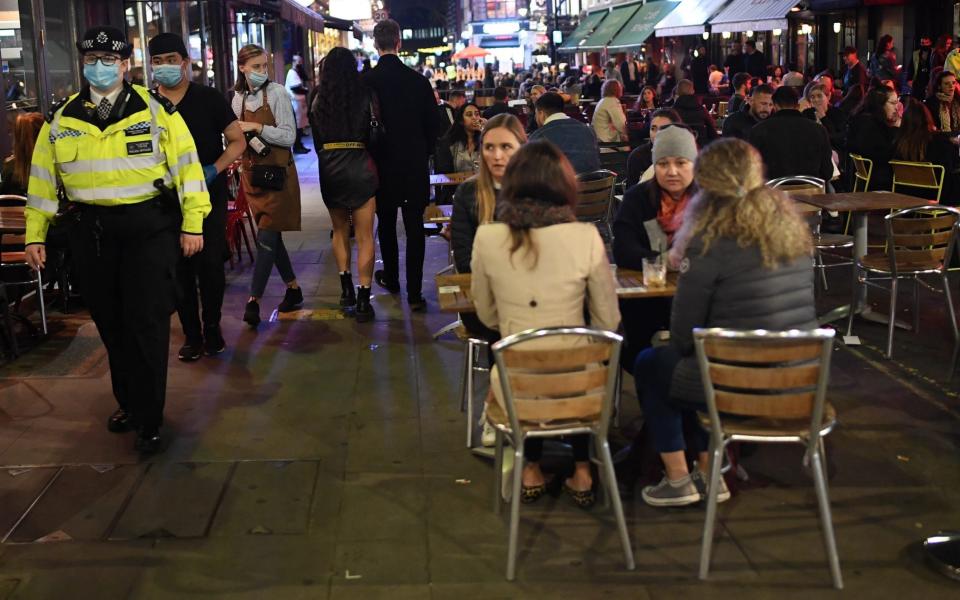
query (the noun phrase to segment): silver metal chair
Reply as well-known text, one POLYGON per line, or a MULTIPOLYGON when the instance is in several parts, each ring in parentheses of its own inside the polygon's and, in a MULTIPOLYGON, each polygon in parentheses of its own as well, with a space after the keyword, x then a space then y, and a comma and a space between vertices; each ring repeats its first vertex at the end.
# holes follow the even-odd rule
MULTIPOLYGON (((18 273, 11 276, 3 275, 3 281, 8 286, 15 285, 32 286, 37 296, 38 309, 40 313, 42 334, 47 335, 48 329, 44 296, 42 272, 33 270, 26 262, 24 251, 18 250, 0 252, 0 266, 4 271, 18 273)), ((27 199, 22 196, 14 195, 0 195, 0 203, 16 202, 16 206, 8 206, 9 210, 22 209, 27 199)), ((0 242, 5 244, 10 243, 15 244, 23 242, 23 236, 6 234, 6 236, 0 236, 0 242), (14 238, 11 242, 10 238, 14 238)), ((29 327, 34 327, 23 317, 23 322, 27 323, 29 327)), ((19 315, 15 317, 21 319, 19 315)))
MULTIPOLYGON (((829 290, 826 275, 826 269, 853 265, 852 261, 847 257, 835 254, 837 250, 853 248, 855 239, 850 235, 821 233, 822 211, 814 206, 809 212, 805 211, 805 215, 811 227, 815 251, 814 269, 819 273, 819 279, 824 290, 829 290), (839 260, 827 263, 823 260, 824 255, 839 260)), ((808 176, 788 176, 767 181, 768 186, 782 190, 794 196, 798 202, 802 202, 802 194, 812 194, 827 193, 825 181, 819 178, 808 176)))
MULTIPOLYGON (((953 365, 956 361, 960 338, 949 286, 948 271, 950 260, 955 256, 958 230, 960 223, 960 210, 954 207, 925 205, 898 211, 884 216, 888 252, 869 253, 856 260, 854 271, 853 291, 854 307, 862 284, 889 290, 890 296, 890 307, 886 356, 891 359, 896 310, 898 283, 899 279, 912 279, 914 283, 913 329, 916 334, 919 330, 919 291, 921 283, 932 291, 944 294, 955 344, 953 365), (943 289, 939 290, 927 284, 919 278, 924 275, 937 275, 941 278, 943 289), (890 280, 889 288, 876 282, 890 280)), ((851 310, 848 321, 847 336, 852 335, 853 319, 856 311, 851 310)))
POLYGON ((489 345, 488 341, 478 338, 468 337, 465 342, 463 368, 461 382, 461 412, 466 412, 467 429, 466 440, 466 448, 473 449, 473 434, 477 424, 474 415, 474 394, 475 382, 474 377, 475 373, 489 373, 489 368, 479 366, 481 354, 489 345))
POLYGON ((622 337, 614 333, 582 327, 557 327, 520 332, 493 344, 497 377, 491 377, 491 387, 498 384, 506 412, 496 401, 487 404, 487 420, 496 429, 494 507, 499 514, 504 444, 505 437, 514 449, 510 524, 506 578, 512 581, 515 576, 522 474, 524 463, 524 443, 527 438, 551 438, 588 433, 593 438, 594 462, 599 464, 605 502, 611 502, 628 571, 636 568, 615 479, 612 458, 607 437, 612 410, 622 337), (584 343, 576 346, 577 338, 584 343))
POLYGON ((613 205, 616 185, 617 173, 609 170, 599 170, 577 175, 578 189, 578 197, 576 211, 576 216, 579 221, 594 223, 600 230, 606 240, 612 239, 613 205))
POLYGON ((717 507, 721 461, 724 450, 729 442, 798 443, 807 447, 803 463, 812 467, 826 551, 834 586, 841 590, 843 586, 833 527, 825 474, 823 437, 831 431, 836 421, 835 409, 825 401, 834 333, 827 328, 808 331, 745 331, 699 328, 694 330, 694 343, 706 397, 707 413, 699 413, 701 425, 710 431, 711 472, 699 572, 700 579, 706 579, 709 571, 717 507))

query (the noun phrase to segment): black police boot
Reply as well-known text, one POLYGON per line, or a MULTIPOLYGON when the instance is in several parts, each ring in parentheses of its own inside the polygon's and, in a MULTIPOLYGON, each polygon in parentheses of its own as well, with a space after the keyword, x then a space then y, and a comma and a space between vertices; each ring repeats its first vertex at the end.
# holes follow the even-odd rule
POLYGON ((259 303, 255 300, 251 300, 246 304, 243 317, 243 321, 247 323, 252 327, 256 327, 261 321, 259 313, 259 303))
POLYGON ((115 433, 124 433, 132 430, 134 426, 132 416, 126 410, 119 408, 108 418, 107 427, 108 431, 115 433))
POLYGON ((376 270, 374 274, 374 278, 378 285, 379 285, 388 291, 392 294, 398 294, 400 291, 400 286, 399 281, 390 281, 386 279, 385 270, 376 270))
POLYGON ((355 312, 356 321, 361 323, 370 321, 374 319, 375 313, 370 301, 371 287, 358 286, 357 291, 357 302, 355 312))
POLYGON ((142 454, 153 454, 161 452, 165 449, 163 445, 163 441, 158 428, 154 427, 150 428, 142 428, 138 433, 134 446, 137 451, 142 454))
POLYGON ((278 312, 293 312, 298 306, 302 305, 304 299, 301 288, 293 288, 287 287, 284 298, 278 306, 278 312))
POLYGON ((352 282, 352 276, 349 271, 340 273, 341 292, 340 303, 341 307, 351 307, 356 305, 357 301, 352 282))

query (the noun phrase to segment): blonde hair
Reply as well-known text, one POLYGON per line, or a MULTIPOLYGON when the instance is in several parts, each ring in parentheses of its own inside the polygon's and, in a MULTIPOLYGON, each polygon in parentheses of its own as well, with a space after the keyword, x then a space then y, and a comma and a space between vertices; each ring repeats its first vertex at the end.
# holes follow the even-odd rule
POLYGON ((675 256, 683 256, 692 238, 699 237, 702 242, 702 253, 706 253, 713 242, 721 238, 734 239, 742 249, 754 245, 760 250, 764 266, 772 268, 800 257, 812 255, 812 241, 809 227, 797 210, 793 202, 785 193, 765 186, 762 160, 758 151, 751 145, 739 139, 728 138, 715 141, 702 150, 695 164, 694 177, 700 191, 692 201, 674 247, 675 256))
POLYGON ((480 138, 480 148, 481 156, 479 173, 476 177, 476 200, 478 220, 479 224, 485 224, 493 221, 494 217, 496 198, 496 192, 493 176, 482 157, 483 140, 487 133, 499 128, 509 129, 521 146, 527 142, 527 136, 519 119, 513 115, 505 113, 491 118, 485 125, 480 138))

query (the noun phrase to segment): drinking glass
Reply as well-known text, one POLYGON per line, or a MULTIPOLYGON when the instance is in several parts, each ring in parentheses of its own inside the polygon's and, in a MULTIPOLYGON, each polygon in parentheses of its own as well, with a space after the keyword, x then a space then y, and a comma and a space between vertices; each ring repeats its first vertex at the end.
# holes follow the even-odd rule
POLYGON ((666 262, 662 256, 658 256, 654 258, 644 258, 642 263, 643 281, 644 287, 653 287, 657 288, 666 286, 666 272, 667 274, 666 262))

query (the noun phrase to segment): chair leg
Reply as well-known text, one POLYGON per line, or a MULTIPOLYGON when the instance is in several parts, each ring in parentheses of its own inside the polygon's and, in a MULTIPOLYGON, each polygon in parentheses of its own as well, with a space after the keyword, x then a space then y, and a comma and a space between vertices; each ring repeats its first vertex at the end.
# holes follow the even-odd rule
POLYGON ((43 280, 41 271, 36 271, 37 283, 37 292, 38 302, 41 319, 41 328, 43 335, 48 335, 48 330, 43 289, 43 280))
POLYGON ((523 452, 524 438, 518 432, 514 432, 515 437, 513 483, 509 532, 506 579, 512 582, 515 578, 515 572, 519 523, 519 510, 521 497, 522 475, 524 460, 523 452))
POLYGON ((494 467, 494 492, 493 496, 494 504, 494 513, 498 515, 501 513, 502 505, 502 500, 501 495, 502 491, 503 465, 503 445, 504 434, 497 428, 495 436, 494 467))
POLYGON ((811 462, 813 467, 814 479, 824 537, 824 541, 828 557, 829 565, 835 589, 843 589, 842 577, 833 526, 826 480, 820 450, 815 450, 811 462))
POLYGON ((826 275, 826 271, 823 260, 822 253, 818 250, 816 253, 816 268, 819 272, 823 292, 829 291, 829 288, 826 275))
POLYGON ((635 570, 636 566, 627 528, 621 500, 617 488, 612 458, 608 441, 597 439, 597 445, 600 453, 601 467, 604 473, 602 479, 605 486, 605 491, 611 502, 620 538, 627 570, 635 570))
POLYGON ((618 428, 620 427, 621 401, 623 378, 622 370, 618 367, 615 381, 614 398, 613 397, 614 402, 613 425, 618 428))
POLYGON ((474 415, 474 399, 473 395, 474 385, 473 375, 474 371, 473 367, 474 365, 476 349, 476 344, 468 339, 465 374, 465 395, 466 409, 467 435, 466 444, 468 449, 473 447, 473 437, 476 426, 474 415))
POLYGON ((712 434, 711 439, 711 457, 709 489, 700 560, 699 578, 705 581, 709 572, 715 524, 718 500, 720 473, 722 461, 723 444, 720 439, 712 434))
POLYGON ((465 412, 467 403, 466 396, 467 389, 466 384, 470 358, 470 343, 468 339, 464 345, 464 353, 461 372, 460 391, 460 409, 461 413, 465 412))
POLYGON ((896 308, 898 288, 898 280, 895 276, 891 281, 890 296, 889 321, 888 328, 888 335, 886 353, 886 358, 888 359, 892 358, 892 349, 896 318, 896 308))
MULTIPOLYGON (((244 225, 244 221, 240 221, 240 229, 242 240, 249 256, 251 263, 255 262, 254 254, 253 253, 250 239, 247 234, 246 229, 244 225)), ((238 243, 238 259, 243 257, 239 247, 239 241, 238 243)), ((250 237, 255 237, 255 235, 251 225, 250 237)))
POLYGON ((859 270, 855 262, 852 266, 853 279, 852 280, 852 295, 848 319, 848 325, 846 335, 851 337, 854 318, 858 309, 859 293, 859 286, 864 284, 860 283, 859 270))
POLYGON ((948 313, 951 323, 951 327, 954 338, 954 349, 951 364, 950 379, 952 379, 956 367, 958 356, 960 356, 960 332, 958 328, 955 311, 952 301, 952 297, 948 275, 945 271, 942 276, 945 299, 947 304, 948 313))
POLYGON ((920 288, 919 279, 916 275, 914 278, 913 293, 913 333, 918 335, 920 324, 920 288))

